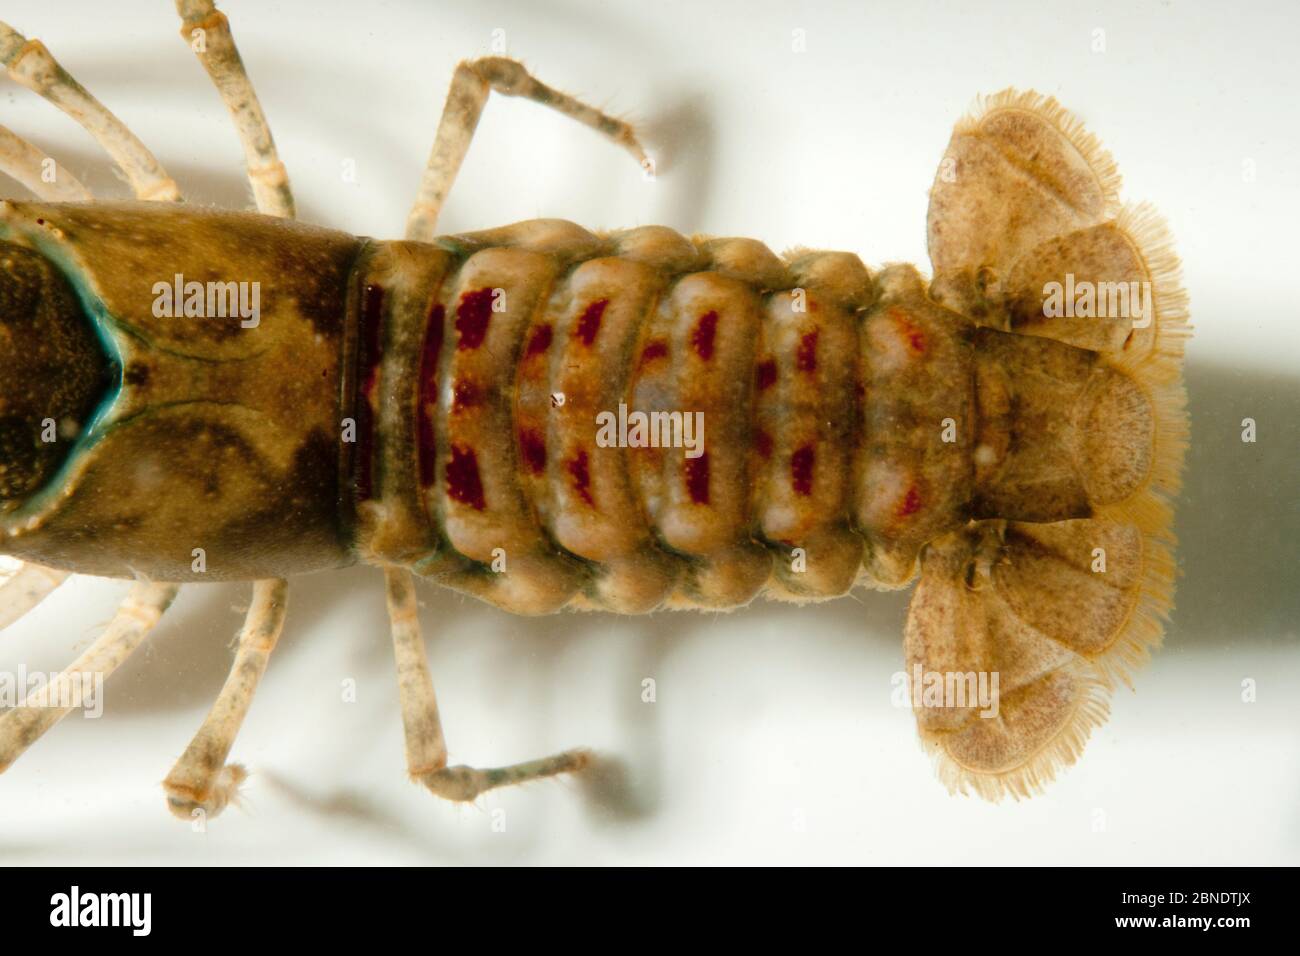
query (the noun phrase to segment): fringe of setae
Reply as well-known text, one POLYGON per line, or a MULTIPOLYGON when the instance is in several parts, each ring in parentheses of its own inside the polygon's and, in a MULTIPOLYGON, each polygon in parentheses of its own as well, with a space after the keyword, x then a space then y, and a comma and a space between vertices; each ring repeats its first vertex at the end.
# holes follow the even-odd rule
POLYGON ((1064 725, 1036 751, 1017 766, 996 772, 977 771, 964 766, 950 756, 944 744, 944 734, 921 733, 923 746, 934 762, 937 776, 950 793, 974 794, 990 802, 997 802, 1007 795, 1017 800, 1030 798, 1040 793, 1055 779, 1056 775, 1074 763, 1082 753, 1093 729, 1105 723, 1109 714, 1109 690, 1106 683, 1080 662, 1074 673, 1082 691, 1064 725))
POLYGON ((1102 655, 1090 662, 1109 689, 1120 683, 1132 689, 1131 675, 1149 660, 1152 652, 1162 645, 1164 627, 1172 607, 1175 587, 1176 565, 1171 545, 1155 535, 1143 533, 1142 573, 1128 615, 1111 644, 1102 655))
POLYGON ((1119 195, 1121 179, 1116 162, 1097 137, 1086 129, 1083 123, 1053 97, 1032 91, 1020 92, 1011 87, 996 93, 977 97, 973 109, 955 125, 954 135, 977 134, 985 120, 994 113, 1010 111, 1026 112, 1049 124, 1061 134, 1082 157, 1096 177, 1105 202, 1105 218, 1110 218, 1120 210, 1119 195))
POLYGON ((1177 540, 1173 530, 1173 497, 1179 490, 1189 434, 1182 366, 1186 343, 1191 333, 1188 296, 1182 287, 1179 262, 1166 223, 1146 204, 1123 209, 1116 222, 1135 247, 1152 286, 1153 329, 1137 349, 1124 351, 1106 361, 1128 375, 1146 394, 1153 410, 1154 428, 1151 470, 1144 485, 1126 500, 1096 509, 1098 517, 1136 527, 1143 535, 1142 576, 1129 618, 1113 645, 1094 665, 1110 685, 1118 681, 1130 686, 1130 673, 1149 659, 1150 652, 1160 645, 1173 600, 1177 567, 1172 553, 1177 540))
POLYGON ((1185 347, 1191 332, 1188 297, 1182 286, 1179 261, 1167 225, 1149 204, 1122 206, 1119 202, 1120 175, 1112 158, 1096 138, 1052 97, 1010 89, 978 99, 974 110, 956 126, 955 134, 979 135, 991 116, 1004 111, 1023 111, 1053 126, 1078 152, 1097 177, 1110 219, 1130 242, 1152 288, 1153 327, 1134 331, 1121 352, 1105 355, 1103 361, 1127 375, 1147 394, 1154 417, 1150 472, 1142 486, 1124 501, 1097 508, 1093 517, 1135 527, 1142 536, 1141 570, 1128 614, 1106 651, 1093 660, 1079 657, 1069 666, 1080 690, 1069 717, 1051 738, 1016 766, 991 773, 966 767, 949 755, 946 733, 921 732, 922 744, 935 761, 938 776, 950 792, 971 793, 995 802, 1008 794, 1019 800, 1039 792, 1080 755, 1093 728, 1107 720, 1109 694, 1118 683, 1130 685, 1130 676, 1160 646, 1173 599, 1176 574, 1172 497, 1178 493, 1189 434, 1182 370, 1185 347))
POLYGON ((1189 297, 1182 286, 1181 267, 1167 223, 1149 203, 1124 206, 1114 224, 1131 242, 1151 284, 1154 315, 1152 335, 1134 336, 1134 349, 1127 348, 1112 360, 1116 366, 1132 372, 1139 381, 1149 386, 1177 383, 1180 379, 1185 346, 1192 332, 1189 309, 1189 297))

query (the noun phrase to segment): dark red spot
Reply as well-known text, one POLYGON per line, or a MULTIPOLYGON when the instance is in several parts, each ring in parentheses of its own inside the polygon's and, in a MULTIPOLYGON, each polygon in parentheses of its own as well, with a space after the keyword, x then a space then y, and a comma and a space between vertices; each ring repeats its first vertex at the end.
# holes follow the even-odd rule
POLYGON ((364 287, 360 323, 357 362, 357 377, 358 387, 355 411, 356 433, 356 456, 354 464, 355 485, 358 502, 368 500, 373 496, 374 474, 374 417, 371 400, 377 388, 382 349, 384 292, 383 287, 372 283, 364 287))
POLYGON ((588 457, 587 452, 584 450, 568 462, 567 468, 572 479, 574 489, 589 506, 594 504, 590 491, 590 479, 588 457))
POLYGON ((544 438, 536 431, 528 429, 520 430, 519 438, 521 457, 524 463, 532 474, 540 475, 545 471, 546 459, 546 450, 544 438))
POLYGON ((710 475, 709 454, 705 452, 695 459, 687 458, 684 463, 684 474, 688 492, 692 501, 697 504, 709 504, 709 479, 710 475))
POLYGON ((700 317, 692 333, 691 340, 692 345, 700 358, 706 361, 710 360, 713 354, 718 320, 718 315, 716 311, 709 311, 700 317))
POLYGON ((604 311, 608 305, 608 300, 602 299, 588 305, 579 318, 574 329, 574 336, 585 345, 591 346, 595 339, 600 329, 604 311))
POLYGON ((920 493, 917 487, 914 485, 910 487, 898 509, 898 516, 902 518, 910 516, 919 510, 922 504, 920 493))
POLYGON ((438 376, 438 364, 444 335, 445 309, 441 304, 434 303, 429 310, 422 346, 421 357, 417 419, 419 476, 422 488, 430 486, 435 480, 436 445, 433 424, 433 411, 437 402, 438 376))
POLYGON ((758 364, 756 368, 756 387, 761 391, 770 387, 776 382, 777 376, 777 365, 774 359, 769 359, 758 364))
POLYGON ((482 402, 482 394, 479 388, 473 381, 466 379, 458 379, 453 390, 453 401, 452 408, 453 412, 459 412, 476 406, 482 402))
POLYGON ((820 330, 815 330, 802 336, 796 355, 796 364, 798 369, 805 373, 813 373, 817 367, 817 344, 820 330))
POLYGON ((377 382, 378 367, 382 356, 382 345, 384 288, 375 284, 367 284, 364 291, 359 350, 359 380, 364 394, 370 394, 377 382))
POLYGON ((668 355, 668 345, 666 341, 662 340, 653 340, 645 345, 640 358, 640 365, 645 366, 651 362, 668 355))
POLYGON ((476 455, 473 450, 454 445, 451 448, 451 459, 446 466, 447 495, 454 500, 479 510, 485 509, 485 503, 482 484, 478 468, 476 455))
POLYGON ((773 448, 773 440, 770 434, 764 429, 758 427, 754 434, 754 441, 756 450, 762 459, 770 459, 773 448))
POLYGON ((455 326, 459 336, 457 349, 467 350, 479 347, 485 339, 488 325, 492 312, 493 291, 490 287, 465 293, 461 296, 457 310, 455 326))
POLYGON ((543 354, 549 349, 553 336, 552 326, 544 323, 533 330, 526 348, 525 358, 543 354))
POLYGON ((918 354, 925 353, 927 346, 927 340, 924 331, 916 325, 905 311, 897 306, 888 308, 886 314, 899 328, 900 333, 908 342, 911 349, 918 354))
POLYGON ((791 457, 791 477, 793 489, 797 495, 808 496, 812 491, 813 474, 815 458, 815 451, 813 445, 805 445, 796 450, 791 457))

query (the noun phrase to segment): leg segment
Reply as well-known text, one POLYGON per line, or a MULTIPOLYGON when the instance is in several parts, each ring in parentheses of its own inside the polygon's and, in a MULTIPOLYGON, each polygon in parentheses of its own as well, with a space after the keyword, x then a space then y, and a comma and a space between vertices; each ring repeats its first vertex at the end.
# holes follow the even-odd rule
POLYGON ((409 773, 436 795, 454 801, 472 801, 487 790, 582 769, 591 762, 591 754, 584 750, 571 750, 550 757, 500 768, 480 769, 464 766, 447 767, 447 753, 434 690, 419 626, 412 577, 406 570, 390 567, 385 569, 388 602, 393 634, 409 773))
POLYGON ((181 198, 178 187, 154 156, 129 129, 58 64, 39 40, 30 40, 0 21, 0 59, 12 79, 38 93, 82 125, 105 149, 131 182, 136 198, 144 200, 175 201, 181 198))
POLYGON ((644 167, 648 160, 631 126, 539 82, 518 62, 507 58, 489 57, 460 63, 456 69, 416 201, 408 219, 406 239, 428 241, 434 237, 438 215, 463 161, 489 95, 492 91, 511 96, 521 96, 562 113, 595 130, 626 150, 644 167))
POLYGON ((64 168, 55 164, 53 168, 53 179, 48 181, 44 178, 46 163, 53 161, 34 145, 18 136, 6 128, 0 126, 0 171, 16 180, 43 200, 54 202, 88 202, 94 199, 89 190, 64 168))
POLYGON ((21 618, 49 595, 69 576, 69 572, 48 568, 25 561, 21 567, 0 586, 0 631, 21 618))
POLYGON ((227 18, 216 9, 212 0, 176 0, 177 10, 182 19, 181 35, 191 47, 209 75, 230 112, 245 153, 246 167, 258 212, 291 219, 295 216, 294 203, 285 167, 279 158, 269 126, 232 36, 227 18))
POLYGON ((447 753, 438 708, 419 625, 413 585, 410 573, 396 569, 385 569, 386 589, 393 638, 409 773, 416 779, 446 767, 447 753))
POLYGON ((101 637, 50 685, 33 691, 23 704, 8 711, 0 719, 0 772, 8 768, 32 743, 82 701, 84 691, 82 683, 86 678, 107 678, 141 643, 171 603, 178 590, 178 585, 141 583, 134 586, 101 637))
POLYGON ((178 818, 189 819, 194 810, 201 809, 211 817, 218 815, 236 794, 239 786, 248 774, 238 763, 226 766, 225 762, 283 627, 287 603, 287 583, 280 578, 255 581, 253 599, 241 633, 234 663, 224 686, 203 724, 164 782, 169 808, 178 818))

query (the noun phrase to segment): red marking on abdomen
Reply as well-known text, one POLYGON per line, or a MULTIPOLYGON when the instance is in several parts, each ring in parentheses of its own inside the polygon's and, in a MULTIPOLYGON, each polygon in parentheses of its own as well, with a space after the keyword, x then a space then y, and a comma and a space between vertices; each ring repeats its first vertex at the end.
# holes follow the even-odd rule
POLYGON ((535 328, 530 337, 525 354, 525 358, 546 353, 551 344, 553 335, 552 325, 544 324, 535 328))
POLYGON ((765 429, 757 428, 754 433, 754 440, 755 448, 762 459, 770 459, 773 448, 773 440, 771 436, 765 429))
POLYGON ((896 306, 888 308, 886 314, 899 328, 900 334, 906 339, 911 350, 918 354, 923 354, 927 348, 927 339, 924 331, 915 324, 904 310, 896 306))
POLYGON ((600 330, 604 311, 608 305, 608 299, 602 299, 588 305, 579 318, 574 330, 574 336, 585 345, 591 346, 600 330))
POLYGON ((706 361, 710 360, 713 354, 718 320, 718 312, 710 311, 700 317, 692 333, 691 340, 692 345, 700 358, 706 361))
POLYGON ((588 457, 586 450, 582 450, 572 459, 568 462, 567 467, 572 480, 574 489, 588 505, 595 505, 590 492, 590 479, 588 457))
POLYGON ((804 497, 810 495, 812 491, 813 475, 815 459, 815 451, 813 445, 804 445, 795 451, 791 458, 791 479, 794 492, 804 497))
POLYGON ((382 348, 384 288, 374 283, 365 285, 361 310, 357 362, 357 398, 355 407, 356 435, 356 459, 354 467, 356 495, 358 501, 369 500, 374 494, 374 414, 372 399, 377 389, 382 348))
POLYGON ((417 420, 419 478, 422 487, 429 487, 435 481, 436 463, 436 443, 433 426, 434 412, 437 402, 438 378, 438 365, 444 334, 445 308, 436 302, 430 309, 427 319, 421 354, 417 420))
POLYGON ((544 474, 546 462, 546 452, 545 441, 542 435, 532 429, 524 429, 519 432, 519 439, 521 459, 532 474, 539 475, 544 474))
POLYGON ((666 341, 662 340, 653 340, 645 345, 639 360, 639 365, 644 366, 658 359, 668 356, 668 345, 666 341))
POLYGON ((695 459, 687 458, 684 463, 684 473, 687 489, 692 501, 697 504, 709 504, 709 480, 710 476, 709 455, 706 451, 695 459))
POLYGON ((913 484, 908 490, 897 510, 898 517, 903 518, 907 517, 920 510, 922 503, 921 495, 917 487, 913 484))
POLYGON ((457 347, 461 350, 467 350, 479 347, 485 339, 492 310, 493 290, 489 287, 462 294, 457 309, 455 327, 459 337, 457 347))
POLYGON ((364 290, 361 337, 360 359, 361 363, 361 382, 372 383, 382 354, 382 341, 384 288, 375 284, 367 284, 364 290))
POLYGON ((464 379, 458 379, 454 385, 453 394, 452 411, 456 413, 479 405, 483 399, 480 389, 472 380, 464 379))
POLYGON ((451 448, 451 458, 446 467, 447 495, 454 500, 480 511, 486 507, 475 451, 454 444, 451 448))
POLYGON ((796 355, 796 365, 799 370, 806 373, 813 373, 817 367, 817 346, 819 334, 819 330, 815 330, 802 336, 796 355))
POLYGON ((756 387, 761 391, 770 387, 776 382, 777 376, 777 366, 774 359, 769 359, 760 363, 756 367, 756 387))

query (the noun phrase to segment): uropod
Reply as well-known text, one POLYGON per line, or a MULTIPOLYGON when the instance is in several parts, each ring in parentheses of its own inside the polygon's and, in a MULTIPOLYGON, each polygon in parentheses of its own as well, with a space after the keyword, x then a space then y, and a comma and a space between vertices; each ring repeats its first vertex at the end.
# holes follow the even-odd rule
POLYGON ((779 257, 753 239, 684 236, 663 226, 597 233, 562 220, 536 220, 470 234, 437 235, 437 220, 491 93, 522 97, 565 114, 650 164, 631 126, 541 83, 516 61, 492 56, 458 65, 403 240, 370 239, 297 223, 288 177, 224 16, 207 0, 177 0, 183 34, 229 107, 243 148, 257 213, 192 207, 152 153, 37 42, 0 23, 0 56, 9 74, 81 122, 127 176, 136 202, 102 202, 36 147, 0 127, 0 167, 41 199, 0 202, 0 553, 23 562, 0 585, 0 628, 21 617, 73 573, 134 580, 114 620, 61 677, 0 716, 0 771, 75 705, 80 675, 108 676, 147 636, 185 582, 252 581, 253 596, 229 676, 209 714, 163 784, 174 813, 216 815, 234 798, 246 772, 227 758, 285 621, 289 576, 366 562, 385 574, 409 773, 437 796, 465 802, 492 788, 585 769, 594 757, 581 748, 495 770, 450 764, 416 612, 415 578, 424 578, 525 616, 578 607, 632 615, 669 607, 727 610, 761 597, 805 603, 916 582, 903 640, 920 735, 948 788, 992 798, 1031 795, 1079 755, 1111 692, 1160 641, 1174 586, 1172 507, 1187 439, 1181 372, 1189 309, 1166 228, 1149 207, 1121 205, 1116 167, 1093 136, 1051 98, 1009 90, 986 98, 956 127, 932 187, 927 224, 932 278, 905 264, 871 270, 852 253, 799 249, 779 257))

